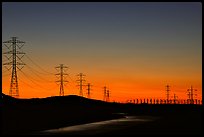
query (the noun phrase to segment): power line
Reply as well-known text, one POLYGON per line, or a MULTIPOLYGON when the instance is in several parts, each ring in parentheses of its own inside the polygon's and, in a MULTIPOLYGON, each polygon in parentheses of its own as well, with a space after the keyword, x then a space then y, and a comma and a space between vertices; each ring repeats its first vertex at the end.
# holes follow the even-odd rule
MULTIPOLYGON (((20 71, 24 76, 28 78, 29 76, 29 79, 37 82, 40 80, 38 80, 36 79, 22 71, 20 71)), ((42 82, 39 82, 39 84, 40 83, 42 82)))
POLYGON ((26 74, 22 71, 20 71, 22 74, 34 84, 41 88, 42 89, 51 91, 49 90, 53 90, 51 89, 45 88, 41 86, 41 85, 37 83, 33 80, 32 79, 34 78, 32 78, 26 74))
MULTIPOLYGON (((75 86, 74 82, 75 83, 71 78, 69 75, 70 74, 66 75, 69 77, 71 81, 69 85, 74 89, 75 88, 74 84, 75 86), (72 85, 72 83, 73 83, 73 84, 72 85)), ((66 86, 66 85, 65 84, 65 86, 66 86)))
POLYGON ((27 64, 27 68, 28 68, 38 77, 43 81, 52 82, 54 81, 50 81, 42 77, 36 73, 37 71, 33 69, 29 66, 27 64))
POLYGON ((55 73, 51 73, 47 71, 46 71, 39 65, 32 60, 29 56, 25 55, 32 63, 40 69, 47 74, 49 74, 53 75, 55 73))
POLYGON ((37 83, 33 81, 38 81, 32 78, 22 71, 20 71, 24 76, 34 84, 40 87, 42 87, 37 83))
POLYGON ((2 73, 10 72, 8 70, 2 70, 2 73))
POLYGON ((10 74, 9 70, 2 70, 2 74, 5 74, 9 73, 10 74))
POLYGON ((46 73, 42 73, 32 67, 27 64, 27 66, 31 69, 33 70, 31 71, 34 71, 40 74, 44 74, 46 73))
POLYGON ((68 76, 73 83, 75 82, 69 75, 68 76))
MULTIPOLYGON (((19 79, 20 81, 29 87, 33 89, 36 89, 36 90, 43 89, 40 87, 39 89, 37 85, 37 88, 30 85, 31 85, 20 79, 19 79)), ((50 89, 48 90, 46 89, 46 91, 49 91, 50 92, 50 89)), ((44 89, 44 88, 43 88, 44 89)))
POLYGON ((10 76, 10 74, 4 74, 1 76, 5 77, 10 76))
POLYGON ((33 89, 34 87, 29 84, 28 84, 19 78, 20 81, 33 89))

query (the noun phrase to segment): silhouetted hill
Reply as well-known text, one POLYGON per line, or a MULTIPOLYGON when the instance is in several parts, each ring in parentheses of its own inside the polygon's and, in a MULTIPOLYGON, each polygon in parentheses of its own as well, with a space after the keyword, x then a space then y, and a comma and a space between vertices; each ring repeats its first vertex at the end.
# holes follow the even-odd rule
POLYGON ((65 103, 67 105, 77 104, 86 103, 90 104, 94 103, 101 104, 107 104, 107 102, 102 101, 98 100, 90 99, 83 97, 78 96, 76 95, 60 96, 55 96, 44 98, 38 98, 24 99, 20 99, 14 98, 10 96, 6 95, 2 93, 2 101, 6 103, 15 103, 20 104, 18 103, 23 104, 23 103, 30 104, 45 104, 49 103, 48 104, 52 103, 56 104, 54 103, 65 103))
POLYGON ((39 99, 41 98, 25 99, 17 99, 4 94, 2 94, 2 106, 3 128, 3 133, 8 134, 19 134, 28 132, 62 127, 63 126, 73 125, 91 122, 117 118, 121 117, 120 115, 114 114, 106 107, 107 102, 96 100, 89 99, 73 95, 65 96, 60 96, 50 97, 39 99))
POLYGON ((167 127, 172 128, 171 125, 176 124, 180 126, 187 127, 184 123, 188 120, 188 123, 192 125, 197 125, 197 129, 201 127, 201 122, 202 110, 200 105, 165 105, 131 104, 110 103, 98 100, 89 99, 82 97, 74 95, 64 96, 57 96, 44 98, 22 99, 17 99, 4 94, 2 94, 2 110, 3 134, 21 134, 50 129, 91 122, 100 121, 110 119, 120 118, 124 116, 118 113, 124 113, 128 115, 157 116, 161 118, 159 124, 153 125, 156 127, 167 127), (177 123, 174 121, 177 120, 177 123), (194 119, 191 118, 194 117, 194 119))

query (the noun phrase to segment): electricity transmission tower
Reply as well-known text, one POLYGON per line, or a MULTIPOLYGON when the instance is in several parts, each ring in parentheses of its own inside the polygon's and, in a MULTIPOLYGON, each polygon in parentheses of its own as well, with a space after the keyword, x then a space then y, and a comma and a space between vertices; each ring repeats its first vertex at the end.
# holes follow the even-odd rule
POLYGON ((79 82, 79 83, 80 84, 76 85, 80 87, 79 96, 82 96, 83 98, 83 92, 82 87, 84 86, 86 86, 82 83, 86 81, 82 78, 85 76, 83 73, 80 73, 76 76, 79 76, 79 79, 76 81, 79 82))
POLYGON ((169 97, 170 87, 167 83, 166 87, 166 91, 167 99, 167 105, 169 102, 169 97))
POLYGON ((103 100, 106 101, 107 93, 107 87, 105 86, 103 87, 104 91, 104 96, 103 100))
POLYGON ((92 85, 89 83, 87 85, 87 97, 90 98, 90 94, 91 88, 92 85))
POLYGON ((175 93, 173 97, 174 99, 174 103, 175 105, 178 98, 178 95, 177 97, 175 93))
POLYGON ((3 43, 8 49, 9 51, 3 53, 5 57, 10 61, 3 64, 4 65, 9 71, 12 67, 12 73, 10 87, 9 94, 10 96, 18 98, 19 96, 18 80, 17 73, 17 69, 21 70, 24 67, 25 63, 21 60, 25 54, 25 53, 20 51, 23 46, 24 46, 25 42, 18 40, 17 41, 17 37, 11 37, 11 40, 5 41, 3 43), (8 68, 5 66, 10 66, 10 68, 8 68), (12 62, 11 60, 12 58, 12 62))
POLYGON ((187 94, 189 98, 190 102, 190 104, 194 104, 194 96, 198 95, 193 93, 195 92, 193 91, 198 91, 195 89, 193 89, 192 85, 191 88, 187 90, 188 92, 188 94, 187 94))
POLYGON ((58 83, 60 83, 60 91, 59 96, 64 96, 64 84, 69 81, 65 80, 64 75, 69 75, 65 73, 64 74, 64 69, 69 68, 67 67, 62 64, 61 63, 58 67, 54 67, 59 71, 60 71, 60 72, 56 74, 54 74, 58 76, 59 75, 60 76, 60 80, 55 81, 58 83))
POLYGON ((110 93, 109 89, 107 90, 106 101, 109 102, 110 93))

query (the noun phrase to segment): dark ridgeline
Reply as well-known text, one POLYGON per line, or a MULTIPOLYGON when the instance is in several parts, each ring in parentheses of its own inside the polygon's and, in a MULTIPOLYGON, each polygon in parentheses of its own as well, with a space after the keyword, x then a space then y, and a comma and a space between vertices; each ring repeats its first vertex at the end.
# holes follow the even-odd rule
POLYGON ((39 131, 80 124, 124 117, 121 113, 125 113, 128 115, 155 116, 160 118, 157 121, 139 125, 133 129, 123 130, 119 132, 109 133, 113 135, 116 134, 160 134, 164 133, 171 134, 201 134, 202 130, 201 119, 201 105, 185 104, 161 104, 138 104, 128 103, 124 104, 107 102, 96 100, 86 98, 73 95, 65 96, 61 96, 49 97, 41 99, 37 98, 29 99, 17 99, 4 94, 2 94, 2 101, 1 105, 2 111, 2 134, 25 134, 34 133, 37 131, 39 131))

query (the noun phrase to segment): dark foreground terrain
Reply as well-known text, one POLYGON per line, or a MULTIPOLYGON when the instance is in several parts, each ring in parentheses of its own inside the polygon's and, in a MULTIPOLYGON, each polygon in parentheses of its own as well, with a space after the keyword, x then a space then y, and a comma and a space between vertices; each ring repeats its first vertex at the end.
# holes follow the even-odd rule
MULTIPOLYGON (((65 127, 95 122, 113 119, 120 119, 126 116, 153 117, 154 120, 146 122, 137 122, 137 124, 130 121, 128 122, 112 126, 113 125, 102 126, 101 129, 102 132, 94 132, 91 134, 101 134, 120 135, 155 134, 167 134, 178 135, 182 134, 191 135, 202 135, 202 105, 164 105, 130 104, 109 103, 97 100, 93 100, 73 95, 60 97, 52 97, 41 99, 16 99, 9 96, 3 94, 1 106, 2 110, 2 132, 4 135, 17 134, 37 134, 41 131, 52 129, 56 129, 61 127, 65 127), (111 131, 108 127, 114 127, 111 131)), ((91 130, 87 130, 85 131, 68 133, 64 132, 59 134, 90 134, 91 130)), ((100 128, 96 129, 100 130, 100 128)))

